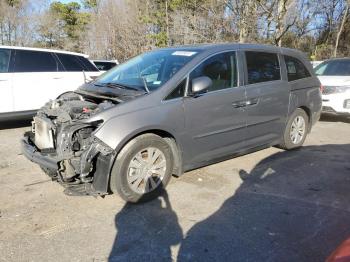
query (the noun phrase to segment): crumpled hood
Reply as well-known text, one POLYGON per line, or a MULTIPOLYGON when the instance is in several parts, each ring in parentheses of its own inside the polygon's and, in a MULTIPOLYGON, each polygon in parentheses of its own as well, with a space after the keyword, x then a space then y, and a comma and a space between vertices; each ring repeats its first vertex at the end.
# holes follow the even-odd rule
POLYGON ((132 99, 141 95, 143 95, 146 93, 143 91, 133 90, 129 89, 115 88, 103 86, 99 86, 95 85, 92 83, 87 83, 83 85, 76 91, 79 93, 79 91, 86 92, 97 95, 109 97, 114 98, 119 98, 124 101, 132 99))

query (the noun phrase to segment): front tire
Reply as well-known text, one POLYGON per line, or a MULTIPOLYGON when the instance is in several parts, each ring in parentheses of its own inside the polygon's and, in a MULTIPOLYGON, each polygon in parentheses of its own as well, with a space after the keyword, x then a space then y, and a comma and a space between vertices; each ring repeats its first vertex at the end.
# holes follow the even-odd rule
POLYGON ((170 146, 164 139, 154 134, 145 134, 131 140, 120 152, 116 159, 112 170, 110 182, 110 187, 113 193, 118 193, 125 201, 134 203, 147 201, 159 196, 168 183, 171 177, 173 169, 173 164, 174 160, 170 146))
POLYGON ((282 142, 279 146, 280 147, 284 149, 289 150, 301 147, 306 139, 307 133, 309 129, 309 118, 305 111, 303 109, 299 108, 295 110, 295 111, 290 117, 285 129, 282 142))

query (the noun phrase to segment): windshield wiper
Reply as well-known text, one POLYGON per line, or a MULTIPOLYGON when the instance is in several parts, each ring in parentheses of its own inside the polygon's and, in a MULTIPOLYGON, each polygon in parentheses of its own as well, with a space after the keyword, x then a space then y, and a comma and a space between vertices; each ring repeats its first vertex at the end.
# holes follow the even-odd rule
POLYGON ((95 83, 91 83, 95 86, 104 87, 104 85, 99 84, 95 83))
POLYGON ((134 87, 129 86, 117 83, 109 82, 111 83, 106 83, 105 86, 110 87, 115 87, 123 89, 127 89, 131 90, 140 91, 140 90, 134 87))
POLYGON ((143 79, 144 89, 148 92, 146 93, 150 93, 150 92, 147 85, 146 78, 142 76, 141 77, 142 81, 143 79))
POLYGON ((115 101, 119 103, 124 102, 123 100, 118 98, 118 97, 113 96, 113 97, 111 96, 95 93, 83 90, 79 89, 81 90, 76 90, 75 93, 76 93, 89 96, 92 97, 96 97, 109 100, 115 101))

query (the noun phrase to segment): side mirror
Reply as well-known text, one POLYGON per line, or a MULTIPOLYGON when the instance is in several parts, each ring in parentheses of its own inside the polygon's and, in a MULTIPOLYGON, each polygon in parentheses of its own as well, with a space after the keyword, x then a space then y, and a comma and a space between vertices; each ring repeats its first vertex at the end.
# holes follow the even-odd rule
POLYGON ((192 94, 198 94, 210 88, 212 85, 213 84, 211 79, 210 78, 206 76, 201 76, 203 77, 199 77, 192 80, 192 94))

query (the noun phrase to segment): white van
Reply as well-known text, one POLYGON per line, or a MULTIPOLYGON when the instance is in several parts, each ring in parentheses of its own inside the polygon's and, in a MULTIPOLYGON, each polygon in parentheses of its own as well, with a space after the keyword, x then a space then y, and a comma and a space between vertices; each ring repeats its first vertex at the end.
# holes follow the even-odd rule
POLYGON ((70 52, 46 49, 30 48, 7 46, 0 46, 0 120, 8 120, 20 117, 27 117, 34 114, 37 109, 38 109, 50 99, 54 99, 63 92, 74 90, 81 85, 88 79, 94 78, 102 73, 88 60, 88 56, 83 54, 70 52))

